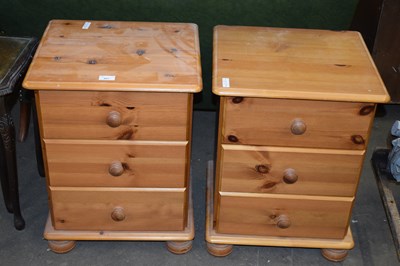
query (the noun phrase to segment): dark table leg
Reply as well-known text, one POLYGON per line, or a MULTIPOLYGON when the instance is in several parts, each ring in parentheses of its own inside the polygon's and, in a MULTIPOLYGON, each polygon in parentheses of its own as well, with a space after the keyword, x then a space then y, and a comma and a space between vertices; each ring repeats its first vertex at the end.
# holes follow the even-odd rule
POLYGON ((26 138, 28 134, 29 125, 31 112, 33 95, 33 91, 27 90, 22 88, 21 87, 19 96, 20 106, 20 117, 19 128, 19 132, 18 141, 23 142, 26 138))
POLYGON ((42 149, 41 138, 39 130, 38 118, 37 114, 37 110, 36 105, 34 100, 33 103, 33 125, 34 129, 35 147, 37 166, 38 172, 41 177, 45 177, 44 165, 42 149))
MULTIPOLYGON (((8 109, 6 103, 5 97, 0 97, 0 131, 1 139, 4 149, 1 151, 4 153, 6 174, 5 179, 5 186, 8 180, 8 194, 12 204, 12 210, 14 214, 14 225, 17 230, 22 230, 25 226, 25 222, 21 214, 19 201, 18 184, 18 180, 16 159, 15 136, 15 129, 13 121, 8 109)), ((5 189, 3 187, 3 191, 7 190, 7 186, 5 189)))
POLYGON ((5 149, 2 140, 0 140, 0 176, 2 191, 5 205, 8 212, 12 213, 13 211, 12 205, 9 193, 9 185, 7 171, 6 160, 4 150, 5 149))

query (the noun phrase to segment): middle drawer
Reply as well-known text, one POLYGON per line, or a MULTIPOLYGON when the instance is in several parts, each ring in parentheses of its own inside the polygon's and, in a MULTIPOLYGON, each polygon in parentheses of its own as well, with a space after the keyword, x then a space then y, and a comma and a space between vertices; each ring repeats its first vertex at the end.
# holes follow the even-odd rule
POLYGON ((354 196, 356 189, 363 159, 364 151, 350 150, 317 149, 297 148, 255 146, 232 145, 221 145, 221 164, 220 168, 221 182, 221 191, 232 192, 241 192, 264 193, 310 195, 343 196, 354 196))
POLYGON ((123 141, 60 140, 44 139, 47 160, 49 181, 49 186, 83 187, 185 187, 186 183, 187 141, 177 142, 123 141))

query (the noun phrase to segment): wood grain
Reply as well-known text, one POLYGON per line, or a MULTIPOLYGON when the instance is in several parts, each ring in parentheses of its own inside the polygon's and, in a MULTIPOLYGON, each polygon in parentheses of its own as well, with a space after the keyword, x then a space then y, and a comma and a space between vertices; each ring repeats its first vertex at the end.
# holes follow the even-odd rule
POLYGON ((227 96, 262 97, 340 101, 375 102, 388 102, 390 98, 359 32, 258 27, 226 26, 218 26, 214 28, 213 65, 213 92, 218 95, 227 96), (229 78, 229 86, 223 85, 222 78, 229 78))
POLYGON ((35 90, 46 171, 51 221, 46 224, 45 237, 50 240, 138 240, 191 241, 194 236, 193 212, 190 191, 190 151, 193 97, 192 93, 201 91, 202 87, 198 34, 197 25, 182 23, 166 23, 54 20, 49 23, 23 84, 27 88, 35 90))
MULTIPOLYGON (((187 189, 191 187, 191 156, 192 140, 193 118, 193 94, 188 94, 187 115, 187 120, 186 124, 187 128, 187 132, 186 139, 188 140, 188 144, 186 148, 185 161, 185 173, 186 177, 185 180, 184 185, 187 189)), ((188 201, 184 201, 185 207, 184 206, 185 214, 187 217, 188 215, 189 208, 188 204, 188 201)), ((189 194, 192 190, 188 189, 186 191, 186 198, 190 198, 192 196, 189 194)), ((187 226, 186 223, 185 226, 187 226)))
POLYGON ((351 231, 349 227, 345 236, 343 239, 311 238, 307 237, 285 237, 273 236, 251 235, 229 234, 223 234, 215 232, 214 223, 215 219, 214 214, 214 186, 215 188, 214 179, 214 161, 207 161, 207 188, 206 221, 206 226, 205 238, 208 243, 212 243, 226 245, 234 244, 241 245, 277 246, 288 247, 319 248, 353 249, 354 243, 351 231))
POLYGON ((49 214, 44 231, 44 238, 48 240, 108 240, 131 241, 137 240, 144 241, 191 241, 194 237, 194 231, 193 206, 191 196, 188 202, 187 226, 183 230, 175 231, 122 231, 92 230, 56 230, 53 226, 51 217, 49 214))
POLYGON ((50 186, 84 187, 185 187, 186 182, 186 150, 188 147, 187 142, 161 142, 139 141, 114 141, 72 140, 50 140, 45 139, 44 142, 48 160, 49 182, 50 186), (121 163, 123 171, 120 176, 112 176, 109 172, 110 165, 116 161, 121 163))
POLYGON ((220 201, 219 218, 216 225, 216 233, 231 234, 256 235, 291 237, 326 238, 343 239, 347 232, 351 209, 354 197, 332 197, 310 196, 299 196, 268 194, 244 193, 236 193, 220 192, 220 201), (282 215, 287 216, 290 221, 290 227, 283 229, 279 227, 279 220, 282 215))
POLYGON ((108 21, 92 21, 52 20, 48 25, 23 84, 24 88, 45 90, 49 89, 66 90, 108 90, 117 88, 123 91, 151 91, 174 92, 199 92, 202 88, 199 42, 197 25, 185 23, 126 22, 108 21), (101 75, 108 76, 114 76, 114 80, 99 80, 101 75), (86 29, 82 29, 87 21, 91 25, 86 29))
POLYGON ((108 140, 112 139, 133 140, 187 140, 188 130, 187 125, 188 115, 187 111, 189 95, 185 93, 156 93, 134 92, 121 92, 61 91, 38 91, 43 131, 43 138, 78 139, 99 139, 108 140), (111 111, 120 112, 122 124, 116 127, 110 127, 107 123, 107 119, 111 111))
POLYGON ((375 108, 373 104, 316 101, 251 98, 245 98, 239 103, 233 103, 233 97, 224 97, 225 103, 223 138, 223 143, 274 146, 312 147, 323 148, 348 149, 364 149, 368 141, 368 135, 375 108), (291 127, 296 118, 302 120, 307 125, 304 134, 298 135, 292 134, 291 127), (232 140, 232 136, 238 140, 232 140))
MULTIPOLYGON (((218 124, 218 130, 216 153, 215 174, 216 177, 214 181, 217 189, 213 190, 214 192, 214 198, 218 198, 221 179, 219 174, 221 170, 221 162, 223 137, 222 132, 225 127, 224 122, 225 124, 225 101, 224 97, 220 97, 219 108, 218 113, 219 111, 218 124)), ((219 204, 217 200, 213 202, 215 205, 213 206, 214 214, 213 214, 215 221, 218 220, 218 214, 219 204)))
POLYGON ((219 177, 221 185, 220 190, 228 192, 242 192, 265 193, 282 194, 340 196, 355 196, 359 176, 364 156, 364 151, 357 151, 325 149, 315 149, 272 147, 234 145, 222 145, 221 168, 221 172, 219 177), (297 182, 291 183, 285 182, 284 177, 286 169, 293 169, 298 178, 297 182))
POLYGON ((50 187, 51 192, 54 218, 53 223, 55 229, 60 230, 100 230, 163 231, 180 231, 184 230, 185 220, 184 204, 185 200, 185 189, 144 189, 92 188, 76 188, 50 187), (111 216, 113 210, 118 207, 123 208, 125 219, 121 221, 114 221, 111 216))

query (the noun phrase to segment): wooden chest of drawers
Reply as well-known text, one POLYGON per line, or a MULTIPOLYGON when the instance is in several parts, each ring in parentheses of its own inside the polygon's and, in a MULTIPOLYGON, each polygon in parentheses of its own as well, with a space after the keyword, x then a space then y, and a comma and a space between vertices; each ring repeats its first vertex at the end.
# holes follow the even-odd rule
POLYGON ((359 34, 355 32, 247 27, 217 26, 214 31, 213 92, 220 96, 220 104, 217 158, 213 173, 213 164, 209 162, 207 237, 209 253, 219 256, 230 254, 233 244, 322 248, 323 255, 330 260, 343 260, 354 245, 349 227, 349 222, 375 110, 376 103, 389 101, 389 97, 359 34))
POLYGON ((189 251, 194 234, 190 188, 190 154, 193 93, 199 92, 202 86, 197 26, 192 24, 85 21, 54 21, 50 22, 24 82, 24 86, 35 91, 45 161, 49 197, 50 215, 45 231, 51 249, 56 252, 66 252, 73 248, 76 240, 158 240, 167 241, 168 249, 178 254, 189 251))

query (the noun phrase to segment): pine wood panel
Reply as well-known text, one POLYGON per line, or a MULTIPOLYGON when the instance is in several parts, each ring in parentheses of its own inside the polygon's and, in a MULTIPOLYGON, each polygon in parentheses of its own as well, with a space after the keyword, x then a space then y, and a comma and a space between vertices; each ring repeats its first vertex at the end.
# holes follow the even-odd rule
MULTIPOLYGON (((185 173, 186 176, 185 181, 185 188, 191 188, 191 157, 192 139, 193 117, 193 94, 189 93, 191 94, 188 94, 187 115, 187 120, 186 124, 187 128, 187 133, 186 138, 188 142, 186 150, 185 173)), ((185 201, 185 216, 189 215, 188 212, 189 210, 188 201, 185 201)), ((186 196, 187 198, 191 198, 190 192, 192 190, 188 189, 186 191, 186 196)))
POLYGON ((146 241, 188 241, 193 240, 195 231, 193 215, 193 209, 191 197, 189 197, 187 221, 187 225, 183 231, 122 231, 92 230, 57 230, 53 227, 50 214, 48 217, 44 232, 45 239, 50 240, 59 240, 63 241, 68 240, 118 240, 131 241, 135 240, 146 241))
POLYGON ((187 140, 187 127, 188 115, 187 111, 190 95, 185 93, 156 93, 134 92, 121 92, 59 91, 38 91, 43 131, 43 138, 86 139, 99 139, 146 140, 187 140), (107 119, 111 111, 118 111, 121 116, 121 126, 111 127, 107 124, 107 119))
POLYGON ((47 159, 49 174, 49 185, 54 186, 81 187, 81 186, 98 187, 185 187, 186 183, 186 150, 188 147, 187 142, 160 142, 138 141, 115 141, 49 140, 45 139, 44 142, 48 160, 47 159), (123 168, 122 173, 118 176, 113 176, 109 171, 110 166, 118 161, 123 168))
POLYGON ((207 161, 207 189, 206 222, 206 241, 210 243, 219 244, 251 245, 270 246, 296 247, 311 248, 327 248, 346 249, 350 249, 354 247, 354 243, 351 231, 349 227, 345 236, 343 239, 312 238, 306 237, 289 237, 269 236, 251 235, 225 234, 217 233, 214 227, 215 223, 214 208, 214 161, 207 161))
POLYGON ((365 151, 356 151, 325 149, 315 149, 272 147, 249 146, 235 145, 222 145, 222 151, 221 162, 222 168, 220 173, 221 183, 220 191, 233 192, 242 192, 284 194, 310 195, 333 196, 355 196, 357 186, 365 151), (293 169, 297 179, 296 183, 285 182, 284 177, 286 169, 293 169))
POLYGON ((52 20, 49 24, 43 36, 33 61, 24 81, 24 87, 31 89, 86 90, 108 90, 117 88, 126 91, 200 92, 202 87, 199 43, 197 25, 185 23, 124 22, 110 21, 90 21, 52 20), (100 76, 113 76, 115 80, 100 80, 100 76), (84 29, 85 23, 88 28, 84 29))
MULTIPOLYGON (((221 147, 223 139, 222 137, 222 133, 225 126, 224 124, 225 120, 225 101, 224 97, 220 97, 218 114, 219 112, 218 121, 218 126, 216 148, 216 159, 215 168, 217 179, 216 177, 215 180, 215 184, 217 189, 214 190, 214 197, 217 198, 218 196, 220 185, 220 181, 222 179, 217 177, 219 177, 218 173, 220 173, 221 169, 221 162, 222 151, 221 147)), ((214 214, 213 214, 216 220, 218 219, 218 214, 219 204, 217 200, 213 203, 216 204, 213 206, 214 214)))
POLYGON ((236 99, 232 97, 225 97, 225 117, 223 133, 223 143, 252 145, 306 147, 345 149, 365 149, 368 138, 369 129, 371 121, 374 115, 375 104, 315 101, 251 98, 243 98, 240 103, 235 103, 236 99), (306 126, 304 134, 296 135, 291 132, 292 123, 296 120, 300 120, 304 122, 306 126), (236 137, 237 141, 235 142, 229 140, 230 136, 236 137))
POLYGON ((185 194, 185 189, 144 189, 92 188, 68 188, 50 187, 53 208, 52 210, 54 219, 53 224, 54 228, 58 230, 99 230, 162 231, 166 230, 179 231, 184 230, 185 224, 185 214, 184 210, 185 194), (123 209, 125 219, 121 221, 116 221, 112 219, 112 212, 118 207, 123 209))
POLYGON ((216 232, 226 234, 239 234, 248 235, 292 237, 325 238, 340 239, 344 238, 347 232, 348 224, 352 205, 354 198, 350 197, 331 197, 309 196, 271 195, 251 193, 235 193, 221 192, 220 201, 219 217, 216 227, 216 232), (290 219, 290 227, 282 229, 277 226, 279 218, 284 214, 290 219))
POLYGON ((214 30, 213 92, 218 95, 229 96, 264 97, 340 101, 386 102, 390 99, 385 87, 363 41, 361 36, 358 32, 279 28, 228 26, 216 26, 214 30))

